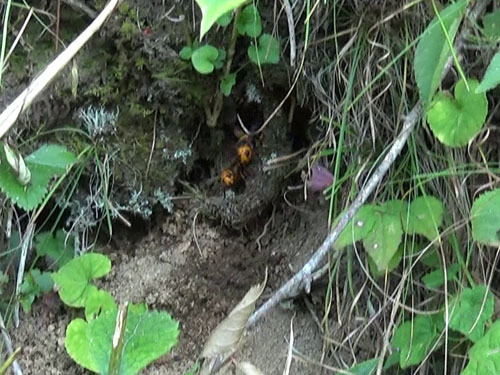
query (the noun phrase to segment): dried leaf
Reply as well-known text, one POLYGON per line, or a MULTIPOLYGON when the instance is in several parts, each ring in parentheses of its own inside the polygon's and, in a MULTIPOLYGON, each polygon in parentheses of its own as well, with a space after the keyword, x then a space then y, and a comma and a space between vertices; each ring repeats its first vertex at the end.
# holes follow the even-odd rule
POLYGON ((248 362, 239 362, 236 364, 237 374, 248 375, 265 375, 261 371, 252 364, 248 362))
POLYGON ((201 356, 205 358, 213 358, 234 349, 240 340, 248 320, 255 308, 256 301, 263 292, 267 279, 267 275, 263 283, 253 286, 239 303, 221 323, 213 330, 204 347, 201 356))

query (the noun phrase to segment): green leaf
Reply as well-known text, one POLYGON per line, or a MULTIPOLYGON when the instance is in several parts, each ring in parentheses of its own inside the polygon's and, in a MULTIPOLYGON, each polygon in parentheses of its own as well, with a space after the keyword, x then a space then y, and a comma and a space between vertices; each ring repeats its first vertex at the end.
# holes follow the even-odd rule
POLYGON ((415 317, 414 321, 406 321, 396 329, 392 342, 393 347, 400 349, 400 365, 402 369, 415 365, 420 364, 437 340, 439 335, 432 317, 425 315, 415 317))
POLYGON ((403 230, 401 220, 400 212, 394 213, 393 208, 393 203, 377 207, 374 211, 375 220, 371 231, 363 240, 364 247, 368 254, 375 264, 378 271, 383 273, 388 268, 391 260, 397 251, 402 239, 403 230))
POLYGON ((87 321, 89 321, 96 318, 100 313, 108 311, 116 311, 117 309, 116 303, 110 293, 104 290, 96 290, 89 294, 85 304, 85 316, 87 321))
POLYGON ((236 73, 231 73, 221 78, 220 86, 220 91, 224 94, 222 95, 228 96, 231 94, 233 86, 235 85, 236 81, 236 73))
POLYGON ((229 11, 220 16, 216 21, 218 25, 222 27, 226 27, 231 23, 232 19, 232 13, 233 12, 229 11))
POLYGON ((500 321, 496 321, 489 329, 484 336, 479 339, 472 347, 469 352, 469 363, 461 374, 462 375, 498 375, 500 367, 500 321))
POLYGON ((190 60, 193 52, 193 50, 191 47, 187 46, 184 46, 179 53, 179 55, 180 59, 185 60, 190 60))
MULTIPOLYGON (((339 250, 358 241, 363 239, 371 232, 376 220, 376 216, 375 211, 377 207, 374 205, 367 205, 362 206, 351 221, 347 225, 341 233, 334 245, 334 249, 339 250)), ((334 221, 333 227, 335 227, 340 219, 344 212, 334 221)))
POLYGON ((270 34, 262 34, 259 39, 257 46, 253 45, 249 46, 247 52, 249 57, 252 62, 258 65, 271 64, 278 64, 280 55, 280 50, 279 41, 270 34))
MULTIPOLYGON (((445 283, 444 278, 444 274, 443 269, 438 269, 427 274, 422 277, 422 281, 426 286, 428 288, 432 289, 436 289, 445 283)), ((456 280, 456 276, 460 270, 460 266, 455 262, 447 267, 447 276, 446 280, 448 281, 452 280, 456 280)))
POLYGON ((500 10, 489 13, 483 17, 483 21, 484 29, 484 33, 489 40, 493 41, 497 41, 500 37, 500 10))
MULTIPOLYGON (((415 54, 414 66, 417 85, 419 89, 421 99, 425 107, 429 104, 437 88, 441 81, 441 76, 446 62, 451 53, 450 48, 443 31, 443 27, 436 16, 424 32, 418 44, 415 54)), ((453 42, 465 10, 467 4, 467 0, 460 0, 455 3, 450 5, 440 12, 440 16, 442 21, 451 41, 453 42)))
POLYGON ((202 19, 200 27, 200 40, 217 20, 220 17, 226 13, 235 9, 247 2, 249 0, 196 0, 196 2, 200 8, 202 13, 202 19))
MULTIPOLYGON (((168 352, 177 342, 179 331, 177 322, 173 320, 167 312, 140 312, 130 307, 128 313, 126 324, 125 343, 119 375, 134 375, 151 362, 168 352)), ((81 319, 75 319, 67 326, 65 345, 67 352, 78 364, 87 369, 103 375, 107 375, 117 311, 108 311, 88 323, 81 319)))
POLYGON ((68 167, 76 161, 76 156, 67 150, 64 146, 49 144, 41 147, 26 158, 26 162, 35 165, 44 166, 46 169, 51 171, 55 174, 61 174, 65 172, 67 167, 68 167))
POLYGON ((41 296, 41 295, 50 291, 53 289, 53 281, 49 272, 42 272, 36 268, 25 274, 23 282, 20 287, 20 302, 24 311, 27 312, 31 311, 32 304, 36 298, 41 296))
POLYGON ((54 283, 52 279, 51 274, 50 272, 42 272, 39 270, 35 268, 30 272, 32 276, 34 281, 39 288, 42 293, 47 293, 51 291, 52 291, 54 283))
POLYGON ((62 301, 69 306, 78 307, 84 307, 88 297, 91 293, 95 293, 97 288, 90 283, 90 280, 101 277, 109 273, 111 266, 111 261, 104 255, 96 253, 88 253, 73 259, 62 267, 58 272, 54 273, 52 277, 59 287, 59 295, 62 301))
POLYGON ((412 201, 409 207, 408 216, 402 219, 404 230, 407 234, 418 234, 423 236, 430 240, 434 240, 439 234, 438 228, 441 226, 443 219, 443 214, 444 210, 442 201, 432 196, 421 196, 412 201))
POLYGON ((467 91, 466 84, 462 80, 457 83, 455 90, 455 99, 448 94, 441 92, 437 94, 427 114, 427 119, 431 129, 436 137, 444 144, 451 147, 458 147, 465 146, 470 140, 476 136, 483 126, 486 118, 488 104, 485 93, 476 94, 475 91, 479 83, 475 80, 469 80, 470 91, 467 91))
POLYGON ((35 239, 35 243, 36 251, 38 256, 48 256, 57 266, 59 268, 74 258, 74 251, 73 244, 74 238, 73 236, 69 236, 61 229, 56 232, 55 238, 51 232, 43 232, 37 235, 35 239))
POLYGON ((262 26, 261 19, 260 15, 256 6, 251 4, 244 8, 241 12, 237 22, 237 30, 240 35, 247 35, 254 38, 258 37, 262 31, 262 26))
POLYGON ((482 244, 496 247, 500 245, 500 189, 495 189, 495 190, 485 193, 475 200, 472 206, 471 212, 472 230, 472 236, 475 241, 482 244))
MULTIPOLYGON (((378 360, 379 359, 375 358, 360 363, 346 370, 349 374, 356 375, 374 375, 376 371, 378 360)), ((340 374, 342 373, 335 373, 338 375, 342 375, 340 374)), ((343 372, 342 374, 345 374, 347 372, 343 372)))
POLYGON ((192 63, 194 67, 199 73, 204 74, 208 74, 214 71, 214 64, 217 59, 219 54, 218 49, 210 45, 205 45, 193 51, 191 58, 192 63))
POLYGON ((467 288, 462 291, 461 295, 457 296, 450 302, 449 309, 451 314, 449 326, 452 329, 460 332, 474 342, 478 341, 484 334, 485 323, 492 317, 494 308, 494 299, 492 294, 485 285, 479 285, 472 289, 467 288))
POLYGON ((477 93, 482 93, 494 88, 497 87, 500 82, 500 52, 497 52, 492 59, 480 84, 475 91, 477 93))
POLYGON ((214 63, 214 67, 217 69, 221 69, 223 66, 224 62, 226 58, 226 52, 223 48, 219 48, 218 50, 218 54, 217 58, 214 63))

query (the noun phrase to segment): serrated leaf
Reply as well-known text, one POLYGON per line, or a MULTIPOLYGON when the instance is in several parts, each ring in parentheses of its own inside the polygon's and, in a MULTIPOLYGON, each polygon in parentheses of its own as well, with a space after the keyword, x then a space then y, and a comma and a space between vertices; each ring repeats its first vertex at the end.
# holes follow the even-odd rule
POLYGON ((432 317, 425 315, 415 317, 414 321, 406 321, 395 330, 392 342, 393 347, 399 349, 400 353, 400 365, 402 369, 404 369, 411 366, 420 364, 433 346, 438 338, 439 335, 432 317))
POLYGON ((85 306, 86 300, 91 293, 95 293, 97 289, 94 285, 90 284, 91 280, 101 277, 109 273, 111 266, 111 261, 104 255, 96 253, 88 253, 73 259, 66 264, 57 272, 53 274, 53 278, 59 287, 59 295, 62 301, 69 306, 77 307, 81 307, 85 306))
POLYGON ((57 266, 59 268, 74 258, 73 237, 72 235, 67 238, 67 234, 61 229, 56 232, 55 238, 50 231, 39 233, 35 238, 35 243, 36 251, 38 256, 48 256, 52 262, 54 262, 57 266))
POLYGON ((200 40, 217 20, 221 16, 226 13, 233 10, 247 2, 249 0, 196 0, 196 2, 200 8, 202 13, 202 19, 200 27, 200 40))
POLYGON ((439 227, 441 226, 443 219, 443 215, 444 209, 442 201, 432 196, 422 196, 415 199, 410 203, 408 213, 406 220, 403 217, 403 225, 404 231, 408 234, 418 234, 423 236, 432 241, 439 235, 439 227))
POLYGON ((254 4, 250 4, 244 8, 241 12, 237 22, 237 30, 240 35, 247 35, 254 38, 258 37, 262 31, 262 27, 261 18, 257 8, 254 4))
MULTIPOLYGON (((421 99, 425 107, 429 104, 441 80, 441 76, 446 62, 451 53, 449 45, 444 34, 442 25, 436 16, 431 22, 424 32, 418 44, 415 54, 414 67, 417 85, 419 89, 421 99)), ((455 3, 450 5, 440 12, 440 16, 442 21, 451 41, 453 42, 464 13, 465 8, 467 4, 467 0, 460 0, 455 3)))
MULTIPOLYGON (((436 289, 443 285, 445 281, 443 269, 439 269, 426 274, 422 277, 422 281, 426 286, 428 288, 432 289, 436 289)), ((453 263, 447 267, 447 276, 446 281, 455 280, 457 275, 460 270, 460 265, 453 263)))
POLYGON ((475 91, 477 93, 482 93, 494 88, 497 87, 500 82, 500 52, 497 52, 492 59, 488 67, 480 84, 475 91))
POLYGON ((278 64, 280 55, 280 50, 279 41, 270 34, 262 34, 258 41, 258 45, 253 45, 249 46, 247 52, 250 59, 253 63, 258 65, 271 64, 278 64))
POLYGON ((214 358, 219 355, 226 353, 234 349, 240 340, 250 316, 253 312, 255 308, 255 304, 265 288, 266 280, 263 283, 253 286, 233 310, 229 314, 211 333, 202 351, 201 357, 206 358, 214 358))
POLYGON ((60 145, 49 144, 41 146, 41 147, 26 158, 26 162, 32 165, 44 166, 54 174, 61 174, 65 172, 67 167, 68 167, 76 161, 76 156, 65 147, 60 145))
POLYGON ((427 120, 434 135, 444 144, 451 147, 459 147, 467 145, 468 142, 477 135, 483 126, 487 115, 488 104, 485 93, 474 93, 479 83, 475 80, 468 80, 470 90, 468 92, 464 81, 462 80, 456 84, 454 98, 448 94, 441 92, 437 94, 430 108, 427 113, 427 120))
POLYGON ((485 245, 494 246, 500 246, 500 189, 495 189, 495 190, 485 193, 475 200, 472 206, 471 212, 472 232, 473 239, 477 242, 485 245))
POLYGON ((498 375, 500 367, 500 321, 495 321, 484 336, 479 339, 472 347, 469 352, 469 363, 461 374, 462 375, 498 375))
POLYGON ((449 308, 451 316, 449 323, 450 328, 460 332, 474 342, 478 341, 484 334, 485 323, 490 319, 493 314, 494 308, 494 297, 485 285, 480 285, 471 289, 469 288, 464 289, 461 294, 450 301, 449 308))
MULTIPOLYGON (((377 206, 373 205, 365 204, 358 211, 352 220, 347 225, 341 233, 334 245, 334 249, 339 250, 345 247, 363 239, 372 231, 376 218, 375 211, 377 206)), ((343 214, 343 213, 334 221, 333 228, 335 227, 343 214)))
POLYGON ((402 239, 403 230, 402 226, 400 213, 396 214, 388 210, 383 205, 378 207, 374 211, 375 220, 371 232, 367 234, 363 241, 365 249, 375 264, 379 272, 384 272, 388 267, 391 260, 397 251, 402 239))
POLYGON ((484 33, 488 39, 492 41, 496 41, 496 40, 500 39, 500 10, 498 10, 487 14, 484 16, 483 21, 484 29, 484 33))
POLYGON ((264 375, 264 373, 262 372, 256 367, 252 364, 248 362, 237 362, 236 365, 237 374, 246 375, 264 375))
MULTIPOLYGON (((156 359, 168 352, 177 342, 179 332, 178 325, 167 312, 139 312, 129 308, 126 324, 125 339, 126 344, 124 348, 119 375, 135 375, 143 368, 156 359)), ((75 319, 67 326, 65 345, 68 354, 79 364, 85 368, 103 375, 107 375, 117 311, 109 311, 104 313, 97 318, 88 322, 81 319, 75 319)))
POLYGON ((220 86, 220 90, 223 95, 228 96, 231 94, 233 86, 235 85, 236 81, 236 73, 231 73, 221 78, 220 86))
POLYGON ((179 55, 180 59, 185 60, 190 60, 193 52, 193 50, 192 48, 188 46, 185 46, 180 50, 179 55))
POLYGON ((193 66, 199 73, 204 74, 210 74, 214 69, 214 64, 217 60, 219 54, 218 49, 210 45, 205 45, 195 50, 192 54, 191 59, 193 66))

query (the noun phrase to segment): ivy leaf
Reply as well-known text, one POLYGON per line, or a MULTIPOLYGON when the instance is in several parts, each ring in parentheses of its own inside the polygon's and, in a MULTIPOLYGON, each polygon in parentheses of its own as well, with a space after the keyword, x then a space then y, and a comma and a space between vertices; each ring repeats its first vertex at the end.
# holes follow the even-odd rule
POLYGON ((475 91, 477 93, 482 93, 494 88, 497 87, 500 82, 500 52, 497 52, 492 59, 488 67, 480 84, 475 91))
POLYGON ((471 289, 469 288, 464 289, 460 295, 455 297, 450 303, 449 309, 451 313, 449 325, 450 328, 460 332, 474 342, 478 341, 484 334, 485 323, 492 317, 494 308, 494 299, 492 294, 485 285, 480 285, 471 289), (486 295, 486 301, 484 299, 486 295))
POLYGON ((258 37, 262 31, 262 26, 261 19, 260 15, 256 6, 251 4, 244 8, 241 12, 237 22, 237 30, 240 35, 247 35, 254 38, 258 37))
POLYGON ((49 231, 38 234, 35 239, 35 243, 36 251, 38 256, 48 256, 57 266, 59 268, 74 258, 73 236, 67 237, 67 234, 61 229, 56 232, 55 237, 49 231))
POLYGON ((472 206, 471 212, 472 230, 473 239, 479 243, 490 246, 500 246, 500 189, 495 189, 495 190, 485 193, 475 200, 472 206))
POLYGON ((101 277, 109 273, 111 266, 111 261, 104 255, 96 253, 88 253, 73 259, 66 264, 57 272, 52 275, 55 282, 59 287, 59 295, 61 299, 66 305, 74 307, 81 307, 85 306, 86 301, 89 295, 96 292, 97 288, 89 282, 92 280, 101 277))
MULTIPOLYGON (((426 286, 428 288, 432 289, 436 289, 445 283, 444 277, 444 273, 442 268, 439 269, 428 273, 422 277, 422 281, 426 286)), ((447 267, 447 281, 454 280, 460 270, 459 264, 453 263, 447 267)))
POLYGON ((484 29, 484 33, 489 40, 493 41, 497 41, 500 37, 500 10, 489 13, 483 17, 483 21, 484 29))
POLYGON ((205 45, 193 51, 191 58, 192 63, 194 67, 199 73, 204 74, 209 74, 213 71, 215 66, 214 63, 216 62, 219 55, 219 51, 214 47, 210 45, 205 45))
POLYGON ((500 367, 500 321, 495 321, 484 336, 479 339, 472 347, 469 352, 469 363, 461 374, 462 375, 498 375, 498 370, 500 367))
POLYGON ((276 64, 279 62, 280 50, 279 41, 270 34, 262 34, 259 39, 257 46, 253 45, 249 46, 247 52, 249 57, 252 62, 258 65, 271 64, 276 64))
POLYGON ((475 137, 484 124, 486 118, 488 105, 485 93, 476 94, 475 91, 479 83, 475 80, 469 80, 469 85, 470 89, 468 92, 463 79, 457 83, 455 90, 455 98, 451 97, 447 94, 441 92, 437 94, 427 114, 427 119, 431 129, 436 137, 444 144, 451 147, 459 147, 467 145, 468 141, 475 137))
POLYGON ((221 78, 220 86, 220 91, 224 94, 222 95, 228 96, 231 94, 233 86, 235 85, 236 81, 236 73, 231 73, 221 78))
POLYGON ((443 219, 443 214, 444 210, 442 201, 432 196, 421 196, 412 201, 409 207, 408 217, 403 219, 403 223, 404 231, 408 234, 419 234, 424 236, 431 241, 435 239, 435 237, 439 235, 439 230, 437 229, 441 226, 443 219))
POLYGON ((389 266, 391 260, 397 251, 402 239, 403 230, 402 226, 400 213, 394 213, 391 209, 393 208, 390 203, 387 207, 384 205, 377 207, 374 211, 375 220, 371 232, 367 234, 363 241, 364 247, 368 254, 375 264, 378 271, 383 273, 389 266))
POLYGON ((196 0, 196 2, 200 8, 202 13, 202 19, 200 27, 200 40, 204 36, 217 20, 221 16, 226 13, 237 8, 247 2, 249 0, 196 0))
POLYGON ((437 328, 432 317, 425 315, 415 317, 414 321, 406 321, 395 330, 392 342, 393 347, 400 349, 400 365, 402 369, 415 365, 420 364, 435 343, 439 336, 437 328))
MULTIPOLYGON (((443 26, 436 16, 423 33, 416 50, 415 55, 414 65, 416 80, 422 101, 425 107, 429 104, 441 80, 441 76, 446 62, 451 53, 450 48, 443 30, 443 26)), ((451 41, 453 42, 465 10, 467 4, 467 0, 461 0, 448 6, 440 13, 440 17, 451 41)))
MULTIPOLYGON (((176 344, 179 333, 178 324, 168 313, 155 311, 149 312, 141 312, 131 306, 128 312, 126 323, 125 340, 126 344, 123 350, 119 375, 135 375, 143 368, 153 361, 166 353, 176 344)), ((87 369, 100 374, 107 375, 111 351, 113 334, 115 329, 117 310, 104 312, 99 317, 88 322, 78 318, 71 321, 66 330, 65 346, 68 353, 78 364, 87 369)))
MULTIPOLYGON (((371 232, 376 220, 376 213, 375 215, 376 206, 366 204, 360 208, 352 220, 351 220, 340 234, 334 245, 335 250, 339 250, 345 247, 363 239, 371 232)), ((335 227, 343 214, 341 214, 334 222, 333 227, 335 227)))

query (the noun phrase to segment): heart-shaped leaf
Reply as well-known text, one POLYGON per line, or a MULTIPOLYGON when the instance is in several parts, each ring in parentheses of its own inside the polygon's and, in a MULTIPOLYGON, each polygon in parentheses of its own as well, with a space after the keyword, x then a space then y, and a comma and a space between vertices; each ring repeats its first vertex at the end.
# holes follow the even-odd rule
POLYGON ((485 92, 496 87, 500 82, 500 52, 497 52, 492 59, 479 86, 475 90, 476 93, 480 93, 485 92))
POLYGON ((437 198, 430 196, 421 196, 412 201, 409 207, 408 217, 403 218, 403 223, 404 229, 407 234, 419 234, 424 236, 430 240, 434 240, 439 233, 438 229, 442 224, 444 208, 443 207, 443 203, 437 198))
POLYGON ((193 52, 191 56, 191 60, 194 67, 199 73, 204 74, 209 74, 214 71, 216 61, 217 61, 219 54, 218 49, 210 45, 204 45, 193 52))
POLYGON ((260 15, 256 6, 251 4, 244 8, 241 12, 237 22, 237 30, 240 35, 245 35, 256 38, 261 34, 262 30, 262 26, 261 19, 260 15))
POLYGON ((469 352, 469 363, 461 375, 498 375, 498 369, 500 369, 500 321, 495 321, 484 336, 479 339, 472 347, 469 352))
POLYGON ((196 0, 196 2, 200 8, 202 13, 202 19, 200 27, 200 40, 212 26, 221 16, 230 11, 237 8, 247 2, 249 0, 196 0))
POLYGON ((270 34, 262 34, 259 39, 257 46, 253 45, 249 46, 247 51, 249 57, 252 62, 258 65, 269 64, 276 64, 279 62, 280 50, 279 41, 270 34))
POLYGON ((389 266, 391 260, 397 251, 402 239, 403 230, 401 220, 401 216, 400 212, 394 213, 392 205, 387 206, 383 205, 376 208, 374 211, 375 220, 371 232, 367 234, 363 241, 365 249, 375 264, 379 272, 384 272, 389 266))
POLYGON ((415 54, 414 66, 417 85, 419 89, 421 99, 425 107, 429 104, 441 80, 441 76, 446 62, 451 53, 449 44, 443 31, 443 26, 447 31, 449 38, 453 42, 467 4, 467 0, 461 0, 448 6, 440 14, 442 24, 436 16, 424 32, 418 44, 415 54))
POLYGON ((475 200, 472 206, 471 212, 472 230, 472 235, 474 240, 482 244, 492 246, 500 246, 500 189, 495 189, 495 190, 485 193, 475 200))
POLYGON ((475 91, 479 83, 475 80, 469 80, 469 85, 470 89, 468 92, 466 87, 465 82, 461 80, 457 84, 455 88, 455 98, 449 97, 451 96, 442 92, 437 94, 427 114, 427 119, 432 130, 435 136, 444 144, 451 147, 459 147, 464 146, 475 136, 476 136, 484 124, 486 118, 488 105, 485 93, 476 94, 475 91))

